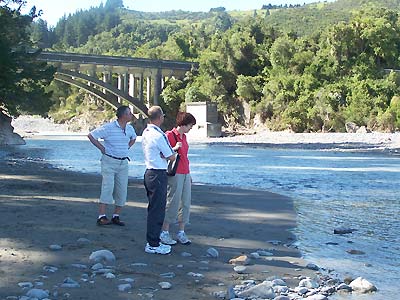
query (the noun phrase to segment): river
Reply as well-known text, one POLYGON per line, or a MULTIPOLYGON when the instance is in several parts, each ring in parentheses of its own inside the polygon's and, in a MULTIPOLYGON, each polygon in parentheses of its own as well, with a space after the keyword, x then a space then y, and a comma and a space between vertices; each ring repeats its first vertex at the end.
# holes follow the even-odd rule
MULTIPOLYGON (((400 157, 377 152, 351 152, 270 148, 239 144, 217 144, 191 143, 189 159, 190 159, 193 182, 201 184, 224 185, 271 191, 292 197, 298 214, 298 224, 294 231, 297 238, 296 244, 303 254, 305 259, 325 268, 333 269, 343 276, 362 276, 377 286, 379 292, 371 295, 344 296, 336 295, 330 299, 355 299, 378 300, 396 299, 398 282, 400 277, 400 225, 399 221, 400 201, 398 190, 400 183, 400 157), (345 227, 357 229, 352 234, 342 235, 334 235, 333 230, 338 227, 345 227), (364 251, 363 255, 352 255, 345 251, 350 249, 364 251)), ((26 145, 13 148, 12 151, 18 151, 22 156, 43 159, 56 167, 83 172, 98 173, 100 169, 100 152, 84 137, 53 137, 28 139, 26 145)), ((130 176, 134 178, 142 178, 145 169, 140 141, 131 149, 130 176)), ((8 154, 4 150, 0 150, 0 157, 8 154)))

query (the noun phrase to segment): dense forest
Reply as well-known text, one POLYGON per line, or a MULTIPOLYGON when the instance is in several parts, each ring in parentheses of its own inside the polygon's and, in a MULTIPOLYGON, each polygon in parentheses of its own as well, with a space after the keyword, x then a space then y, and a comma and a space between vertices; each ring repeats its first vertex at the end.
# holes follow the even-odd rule
MULTIPOLYGON (((146 13, 125 9, 122 0, 107 0, 103 5, 62 17, 55 27, 49 28, 45 22, 39 18, 30 25, 31 42, 49 50, 82 53, 194 61, 199 62, 199 70, 187 74, 183 80, 168 80, 162 94, 162 104, 172 116, 185 102, 198 101, 216 101, 223 125, 234 128, 238 125, 253 126, 255 119, 273 130, 291 129, 296 132, 319 131, 344 131, 346 122, 353 122, 360 126, 364 125, 373 130, 393 131, 400 129, 400 77, 394 70, 400 69, 400 0, 339 0, 332 2, 322 2, 299 6, 271 6, 267 4, 252 11, 227 11, 222 7, 216 7, 207 12, 172 11, 156 13, 146 13)), ((81 91, 53 82, 47 91, 52 93, 52 116, 59 120, 65 121, 89 109, 97 109, 81 91)))

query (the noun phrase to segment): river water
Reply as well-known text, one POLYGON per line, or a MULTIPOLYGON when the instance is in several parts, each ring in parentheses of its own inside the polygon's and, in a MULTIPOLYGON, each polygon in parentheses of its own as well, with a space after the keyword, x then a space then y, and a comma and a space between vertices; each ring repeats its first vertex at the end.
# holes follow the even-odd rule
MULTIPOLYGON (((298 226, 294 229, 297 239, 297 245, 302 252, 305 259, 320 266, 333 269, 343 276, 362 276, 377 286, 379 292, 371 295, 343 296, 336 295, 330 299, 355 299, 378 300, 396 299, 398 294, 398 286, 400 279, 400 224, 399 220, 400 204, 399 188, 400 182, 400 157, 381 153, 371 153, 268 148, 237 144, 230 145, 193 143, 190 147, 191 174, 195 183, 232 186, 271 191, 292 197, 298 214, 298 226), (333 229, 340 227, 344 227, 357 229, 352 234, 342 235, 333 235, 333 229), (351 255, 345 251, 351 249, 364 251, 364 255, 351 255)), ((28 139, 26 146, 19 146, 10 150, 35 159, 41 158, 57 167, 81 172, 98 173, 100 169, 100 152, 85 138, 53 137, 49 139, 28 139)), ((134 178, 142 178, 145 169, 140 141, 131 149, 130 176, 134 178)), ((0 157, 8 154, 6 150, 0 149, 0 157)))

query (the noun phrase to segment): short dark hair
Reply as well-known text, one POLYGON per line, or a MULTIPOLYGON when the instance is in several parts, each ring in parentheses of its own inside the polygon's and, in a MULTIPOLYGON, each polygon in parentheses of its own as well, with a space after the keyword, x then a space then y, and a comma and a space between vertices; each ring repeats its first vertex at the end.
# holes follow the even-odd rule
POLYGON ((130 109, 129 106, 121 105, 123 106, 118 107, 116 113, 117 118, 119 118, 123 116, 126 112, 127 109, 130 109))
POLYGON ((176 119, 176 125, 179 126, 185 126, 190 124, 194 125, 196 124, 196 120, 194 116, 192 114, 185 112, 178 112, 176 119))
POLYGON ((148 112, 148 116, 151 121, 153 121, 159 118, 163 113, 162 108, 159 106, 153 106, 149 108, 148 112))

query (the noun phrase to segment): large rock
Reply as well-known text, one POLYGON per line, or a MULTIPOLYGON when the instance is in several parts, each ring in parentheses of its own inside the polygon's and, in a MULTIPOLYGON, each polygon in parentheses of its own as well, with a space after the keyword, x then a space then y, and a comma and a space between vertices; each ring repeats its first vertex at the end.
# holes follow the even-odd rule
POLYGON ((114 254, 110 251, 105 249, 101 250, 99 250, 91 253, 90 257, 89 255, 89 260, 96 263, 104 261, 108 263, 114 263, 116 259, 114 254))
POLYGON ((377 288, 371 283, 365 279, 361 277, 358 277, 350 283, 350 287, 351 287, 353 291, 361 293, 369 293, 377 291, 377 288))
POLYGON ((346 132, 349 133, 356 133, 359 128, 360 127, 356 124, 352 122, 348 122, 345 124, 346 132))
POLYGON ((0 109, 0 145, 23 145, 26 143, 25 142, 21 136, 13 132, 14 129, 11 124, 12 118, 3 114, 0 109))
POLYGON ((246 297, 250 298, 253 297, 253 298, 257 297, 269 299, 273 299, 276 296, 270 282, 264 282, 254 286, 253 286, 246 290, 238 294, 239 297, 246 297))

